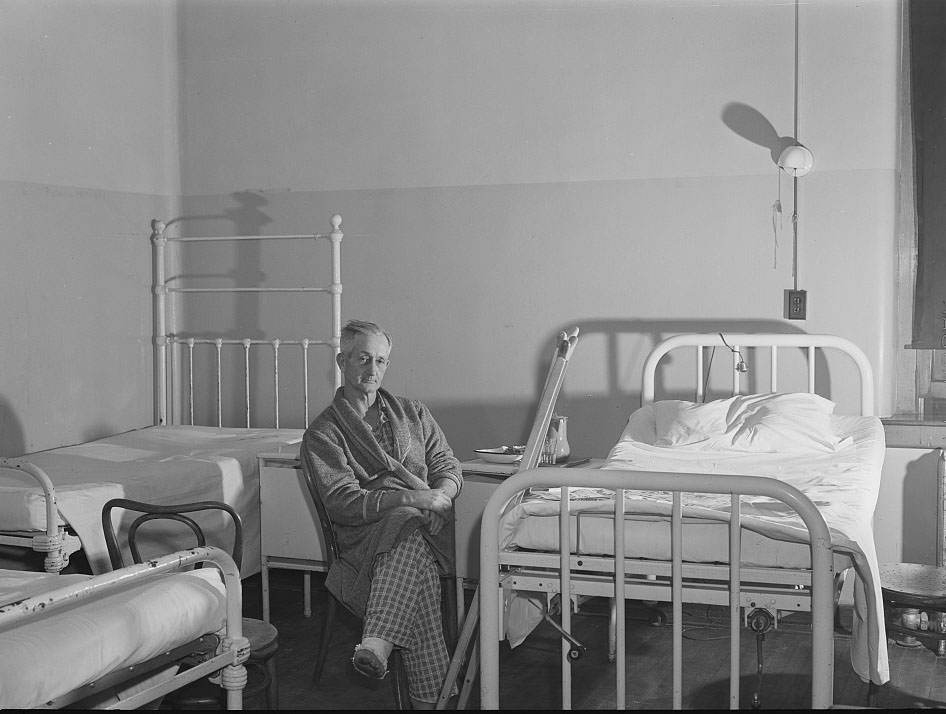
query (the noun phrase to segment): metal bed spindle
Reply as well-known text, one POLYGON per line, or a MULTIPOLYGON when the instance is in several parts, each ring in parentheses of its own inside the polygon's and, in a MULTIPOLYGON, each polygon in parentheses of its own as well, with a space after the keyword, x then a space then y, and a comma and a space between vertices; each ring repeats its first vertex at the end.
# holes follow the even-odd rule
MULTIPOLYGON (((615 493, 614 514, 615 523, 614 538, 615 567, 614 572, 614 593, 611 604, 615 617, 615 653, 620 652, 622 659, 626 648, 626 614, 622 596, 626 576, 625 563, 625 548, 624 489, 617 489, 615 493)), ((626 701, 626 674, 622 667, 618 669, 616 679, 616 701, 621 702, 626 701)))
POLYGON ((250 349, 253 342, 249 339, 243 339, 244 359, 244 382, 245 424, 248 429, 250 427, 251 401, 251 392, 250 353, 250 349))
MULTIPOLYGON (((308 365, 309 347, 313 345, 329 346, 337 356, 340 348, 342 283, 341 279, 340 246, 343 237, 341 216, 336 214, 331 218, 332 232, 324 234, 305 234, 289 235, 168 237, 166 222, 153 220, 151 239, 153 244, 155 273, 154 298, 155 418, 157 424, 180 423, 180 382, 182 375, 179 352, 172 347, 180 346, 187 351, 187 368, 186 399, 189 422, 195 424, 194 350, 196 345, 214 345, 216 349, 216 405, 217 427, 223 424, 223 388, 222 348, 225 344, 243 347, 245 426, 251 427, 251 346, 266 345, 274 350, 274 426, 279 428, 279 350, 282 345, 300 345, 303 351, 303 404, 305 424, 309 421, 309 401, 308 365), (254 286, 216 287, 171 287, 168 283, 169 243, 236 241, 297 240, 326 239, 331 244, 332 283, 322 287, 264 287, 254 286), (182 295, 191 293, 324 293, 331 296, 332 335, 330 339, 279 339, 261 340, 245 338, 234 339, 187 337, 176 335, 176 319, 175 306, 169 298, 170 294, 182 295)), ((333 361, 335 390, 341 385, 341 368, 333 361)))
MULTIPOLYGON (((305 385, 308 385, 309 378, 308 357, 308 350, 310 342, 308 338, 302 339, 303 361, 303 380, 305 385)), ((310 420, 309 417, 309 398, 308 389, 307 387, 303 390, 304 412, 304 423, 308 424, 310 420)))

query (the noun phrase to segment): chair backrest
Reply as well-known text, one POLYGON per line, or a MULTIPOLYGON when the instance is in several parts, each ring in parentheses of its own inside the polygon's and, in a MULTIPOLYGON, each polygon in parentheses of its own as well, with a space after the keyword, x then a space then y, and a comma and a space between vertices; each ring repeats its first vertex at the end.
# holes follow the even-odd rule
POLYGON ((128 545, 134 564, 143 562, 137 540, 139 528, 149 522, 159 520, 174 521, 185 525, 193 532, 197 547, 206 545, 206 538, 199 524, 192 518, 183 514, 207 511, 220 511, 228 513, 234 525, 234 542, 230 553, 237 567, 241 567, 243 545, 242 522, 238 513, 230 506, 222 502, 206 501, 175 505, 157 505, 117 497, 105 503, 102 510, 102 527, 112 568, 117 569, 125 566, 124 557, 113 522, 112 509, 121 509, 141 513, 129 525, 127 536, 128 545))
POLYGON ((326 550, 325 556, 328 566, 338 559, 339 553, 334 524, 329 515, 323 501, 314 477, 306 466, 306 461, 303 457, 301 461, 301 469, 303 476, 317 513, 320 527, 322 531, 326 550))

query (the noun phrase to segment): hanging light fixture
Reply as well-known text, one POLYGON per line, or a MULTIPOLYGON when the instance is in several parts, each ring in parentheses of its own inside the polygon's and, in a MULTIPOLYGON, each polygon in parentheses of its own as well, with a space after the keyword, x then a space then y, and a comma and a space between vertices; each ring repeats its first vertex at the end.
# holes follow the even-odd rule
POLYGON ((804 176, 811 171, 813 164, 813 156, 810 150, 806 147, 800 144, 795 144, 785 148, 780 155, 778 161, 779 168, 795 178, 804 176))

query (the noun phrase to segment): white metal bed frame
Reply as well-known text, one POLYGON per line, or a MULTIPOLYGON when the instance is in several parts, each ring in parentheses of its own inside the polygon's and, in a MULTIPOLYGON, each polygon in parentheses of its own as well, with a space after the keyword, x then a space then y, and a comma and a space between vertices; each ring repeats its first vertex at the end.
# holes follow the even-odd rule
MULTIPOLYGON (((0 607, 0 632, 43 618, 50 612, 69 605, 90 601, 157 578, 164 574, 183 570, 201 562, 209 562, 220 570, 226 590, 226 633, 219 652, 200 663, 105 707, 109 709, 135 709, 201 678, 218 672, 220 684, 226 692, 228 710, 240 710, 243 706, 243 692, 247 679, 244 663, 250 655, 250 646, 242 631, 242 591, 239 571, 229 554, 214 546, 204 546, 174 553, 141 564, 123 568, 0 607)), ((148 671, 172 664, 174 660, 166 654, 147 662, 135 663, 114 672, 103 673, 98 680, 46 703, 48 708, 61 708, 79 703, 86 698, 148 671)), ((185 642, 184 647, 177 655, 182 656, 188 652, 185 642)))
POLYGON ((46 530, 41 532, 0 532, 0 544, 32 549, 36 552, 44 553, 44 571, 51 573, 61 572, 68 564, 70 556, 81 549, 81 543, 78 537, 71 533, 65 525, 60 524, 56 491, 51 479, 41 468, 22 459, 0 457, 0 467, 21 471, 34 479, 42 489, 45 495, 46 530))
MULTIPOLYGON (((155 332, 154 343, 154 395, 157 424, 181 424, 182 400, 176 398, 180 393, 180 383, 183 379, 181 350, 172 349, 175 345, 186 349, 188 366, 187 375, 187 401, 190 425, 194 423, 193 354, 196 345, 212 345, 216 352, 216 400, 217 426, 222 425, 222 395, 223 391, 222 352, 224 346, 237 347, 243 351, 244 377, 245 427, 251 426, 250 354, 253 347, 271 346, 274 357, 274 427, 279 429, 279 350, 283 345, 301 346, 303 357, 304 426, 308 426, 309 416, 308 362, 309 346, 330 346, 336 356, 340 348, 342 282, 340 249, 343 233, 341 229, 342 217, 336 213, 331 220, 332 232, 321 234, 171 237, 167 236, 167 224, 158 220, 152 220, 152 236, 155 275, 154 294, 155 332), (247 241, 268 241, 273 240, 328 240, 331 246, 332 282, 327 286, 281 287, 244 286, 226 287, 175 287, 168 284, 167 273, 170 245, 192 242, 247 241), (176 314, 170 296, 190 293, 329 293, 332 298, 332 334, 330 339, 272 339, 268 340, 183 337, 177 334, 176 314)), ((336 390, 341 384, 341 369, 333 360, 336 390)))
MULTIPOLYGON (((244 372, 243 379, 246 429, 251 427, 251 348, 271 347, 273 351, 273 381, 274 385, 273 428, 279 428, 280 417, 279 394, 279 349, 287 344, 302 347, 304 427, 309 423, 308 355, 311 346, 329 346, 336 356, 340 348, 342 282, 341 267, 342 216, 336 213, 331 218, 331 232, 318 234, 172 237, 167 235, 167 223, 156 219, 151 221, 154 271, 153 299, 155 324, 154 347, 154 397, 156 425, 181 424, 182 401, 187 403, 190 426, 194 424, 193 356, 196 345, 212 345, 216 354, 216 426, 222 426, 222 397, 224 390, 224 376, 222 370, 222 352, 224 345, 242 349, 244 372), (230 242, 289 240, 329 241, 331 248, 332 282, 327 286, 281 287, 176 287, 168 284, 168 266, 176 258, 170 253, 171 245, 192 242, 230 242), (326 293, 331 295, 332 333, 330 339, 235 339, 184 337, 176 334, 177 323, 172 296, 188 293, 326 293), (181 351, 186 349, 188 364, 186 398, 179 398, 183 376, 181 351)), ((23 458, 0 458, 0 467, 21 471, 35 480, 45 493, 46 530, 42 532, 0 532, 0 544, 28 548, 45 554, 44 569, 48 572, 61 572, 68 564, 70 556, 81 549, 81 541, 59 522, 57 501, 54 484, 45 472, 23 458)), ((333 358, 334 388, 341 386, 341 370, 333 358)))
MULTIPOLYGON (((480 630, 481 706, 485 709, 499 708, 499 640, 501 636, 503 588, 570 594, 672 602, 673 640, 673 708, 682 708, 682 606, 685 601, 730 606, 730 707, 739 708, 739 632, 744 620, 740 610, 810 610, 812 619, 811 708, 829 708, 833 702, 833 616, 835 573, 830 533, 820 512, 802 492, 775 479, 733 475, 576 469, 534 469, 517 472, 498 487, 484 509, 481 533, 481 623, 480 630), (558 553, 499 551, 498 523, 509 501, 532 488, 561 487, 559 543, 568 543, 569 526, 568 487, 577 485, 615 489, 615 554, 614 558, 558 553), (771 497, 795 509, 809 531, 811 569, 740 567, 740 494, 771 497), (729 523, 730 566, 682 562, 682 492, 731 493, 732 516, 729 523), (655 490, 672 492, 671 561, 647 561, 624 557, 624 490, 655 490)), ((739 394, 742 372, 740 347, 771 347, 770 392, 777 389, 778 348, 805 348, 808 352, 808 390, 815 392, 815 351, 833 348, 851 357, 860 375, 861 414, 874 414, 873 375, 868 359, 855 344, 832 335, 776 334, 717 334, 673 336, 655 347, 645 363, 641 404, 654 402, 656 370, 661 359, 675 348, 697 347, 697 401, 703 398, 703 347, 729 347, 733 356, 733 394, 739 394)), ((616 641, 616 708, 626 708, 624 607, 612 608, 616 641)), ((562 640, 562 709, 571 709, 571 643, 562 640)), ((561 626, 567 633, 571 624, 571 609, 562 597, 561 626)))

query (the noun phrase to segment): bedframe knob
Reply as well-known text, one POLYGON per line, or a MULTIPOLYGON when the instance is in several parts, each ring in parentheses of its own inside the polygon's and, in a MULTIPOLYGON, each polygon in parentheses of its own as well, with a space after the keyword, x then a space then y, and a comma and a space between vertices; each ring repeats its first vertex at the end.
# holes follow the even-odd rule
POLYGON ((218 675, 207 678, 212 682, 218 683, 224 690, 244 690, 248 681, 248 676, 246 668, 243 664, 232 664, 223 668, 218 675))
POLYGON ((53 536, 45 535, 37 535, 32 538, 32 547, 35 552, 52 552, 60 549, 61 545, 61 539, 58 534, 53 536))
POLYGON ((69 559, 68 555, 64 555, 61 551, 57 551, 48 554, 44 560, 44 568, 46 573, 59 573, 69 565, 69 559))

